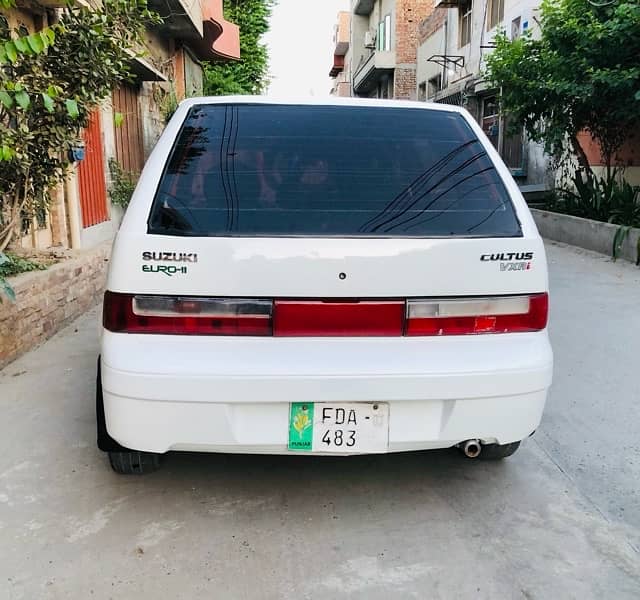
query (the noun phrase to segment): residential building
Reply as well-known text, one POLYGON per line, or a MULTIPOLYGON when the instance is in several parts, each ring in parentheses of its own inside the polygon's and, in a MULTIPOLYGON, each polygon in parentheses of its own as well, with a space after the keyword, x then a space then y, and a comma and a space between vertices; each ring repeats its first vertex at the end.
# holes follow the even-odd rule
POLYGON ((329 74, 333 81, 333 85, 331 90, 331 94, 336 96, 345 97, 351 96, 351 85, 349 65, 351 60, 350 43, 351 14, 347 11, 340 11, 338 15, 337 23, 334 29, 334 54, 332 67, 329 74))
MULTIPOLYGON (((103 105, 91 115, 89 126, 84 132, 85 157, 74 166, 65 184, 52 191, 52 200, 49 212, 23 221, 23 236, 20 243, 23 247, 46 248, 53 246, 69 248, 87 248, 112 238, 122 216, 119 208, 111 205, 108 198, 109 174, 108 162, 113 157, 125 171, 138 174, 162 131, 177 101, 189 96, 201 94, 203 85, 202 61, 239 59, 239 28, 223 18, 223 0, 149 0, 149 6, 164 18, 162 24, 146 32, 144 54, 131 52, 131 69, 135 77, 132 82, 121 85, 103 105), (117 125, 115 116, 122 115, 122 123, 117 125)), ((25 31, 37 31, 58 19, 58 10, 66 6, 65 0, 18 0, 16 9, 0 11, 0 16, 10 28, 24 27, 25 31)))
POLYGON ((348 66, 349 78, 352 96, 407 99, 416 99, 416 79, 418 36, 418 25, 433 11, 433 0, 351 0, 351 23, 350 58, 348 66))
POLYGON ((492 50, 492 41, 498 29, 505 29, 512 39, 529 29, 534 36, 539 29, 537 17, 540 0, 435 0, 435 9, 420 25, 418 30, 419 44, 417 55, 417 97, 421 100, 460 105, 468 109, 478 121, 525 192, 543 192, 552 182, 548 159, 540 145, 527 140, 522 131, 511 135, 505 117, 500 114, 498 98, 499 90, 491 88, 482 76, 486 57, 492 50))

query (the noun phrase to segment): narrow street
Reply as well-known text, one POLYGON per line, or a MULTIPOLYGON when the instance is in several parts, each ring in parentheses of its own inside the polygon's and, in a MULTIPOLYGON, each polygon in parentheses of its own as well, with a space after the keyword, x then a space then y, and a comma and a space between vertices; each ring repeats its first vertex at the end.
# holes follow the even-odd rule
POLYGON ((174 454, 167 457, 159 473, 139 478, 115 475, 94 443, 94 381, 100 313, 96 308, 39 348, 6 367, 0 377, 0 599, 178 599, 411 598, 636 599, 640 597, 640 379, 640 268, 561 245, 548 244, 552 296, 551 335, 556 358, 555 379, 541 429, 510 459, 498 464, 465 460, 455 450, 345 459, 174 454))

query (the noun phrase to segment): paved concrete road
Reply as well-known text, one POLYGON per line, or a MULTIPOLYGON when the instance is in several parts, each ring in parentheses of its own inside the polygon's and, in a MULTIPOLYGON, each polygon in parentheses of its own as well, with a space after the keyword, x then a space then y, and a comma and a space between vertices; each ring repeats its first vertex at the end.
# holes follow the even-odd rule
POLYGON ((10 365, 0 376, 0 598, 234 599, 441 598, 541 599, 640 598, 640 372, 640 269, 568 248, 549 246, 553 294, 552 335, 557 358, 556 380, 541 430, 513 458, 498 464, 466 461, 451 451, 348 459, 172 455, 160 473, 141 478, 119 477, 111 472, 104 457, 94 448, 93 380, 98 327, 95 309, 38 350, 10 365))

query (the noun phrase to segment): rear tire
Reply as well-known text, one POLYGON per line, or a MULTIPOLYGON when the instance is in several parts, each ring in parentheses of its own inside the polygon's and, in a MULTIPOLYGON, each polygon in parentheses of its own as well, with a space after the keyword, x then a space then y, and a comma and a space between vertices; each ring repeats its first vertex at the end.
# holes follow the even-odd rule
POLYGON ((160 455, 146 452, 134 451, 127 451, 125 452, 109 452, 109 460, 112 468, 117 474, 132 475, 141 475, 150 473, 158 470, 160 463, 160 455))
POLYGON ((101 379, 101 367, 99 356, 97 367, 96 392, 96 409, 97 443, 99 449, 108 453, 111 467, 116 473, 130 475, 140 475, 153 472, 159 468, 161 455, 152 453, 137 451, 124 447, 109 435, 106 425, 101 379))
POLYGON ((521 441, 511 443, 502 445, 498 444, 487 444, 482 446, 482 450, 479 456, 480 459, 489 460, 500 460, 508 457, 514 454, 519 449, 521 441))

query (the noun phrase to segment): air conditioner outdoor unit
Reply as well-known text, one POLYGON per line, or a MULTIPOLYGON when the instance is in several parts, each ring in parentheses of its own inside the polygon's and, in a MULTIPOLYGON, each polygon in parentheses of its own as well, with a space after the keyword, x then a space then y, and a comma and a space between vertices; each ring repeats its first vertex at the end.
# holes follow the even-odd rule
POLYGON ((369 31, 366 31, 364 37, 364 47, 367 48, 375 48, 375 38, 373 34, 369 31))

